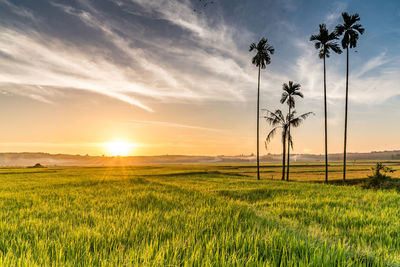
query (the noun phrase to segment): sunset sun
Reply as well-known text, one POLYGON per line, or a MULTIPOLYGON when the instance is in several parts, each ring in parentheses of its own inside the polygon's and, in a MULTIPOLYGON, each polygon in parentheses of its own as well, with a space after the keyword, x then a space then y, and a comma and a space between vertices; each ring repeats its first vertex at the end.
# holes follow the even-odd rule
POLYGON ((134 146, 132 143, 122 142, 110 142, 106 144, 108 153, 112 156, 126 156, 130 155, 134 146))

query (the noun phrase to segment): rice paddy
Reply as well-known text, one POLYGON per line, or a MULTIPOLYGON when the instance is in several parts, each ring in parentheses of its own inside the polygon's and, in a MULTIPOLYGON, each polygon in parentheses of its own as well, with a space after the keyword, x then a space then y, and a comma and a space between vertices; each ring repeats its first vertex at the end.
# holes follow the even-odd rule
MULTIPOLYGON (((279 180, 281 171, 279 165, 263 165, 261 182, 255 179, 254 166, 245 164, 225 165, 171 165, 124 167, 18 169, 0 169, 0 265, 6 266, 203 266, 400 266, 400 194, 395 190, 372 190, 354 186, 325 185, 317 182, 323 179, 323 165, 297 163, 291 168, 293 181, 288 183, 279 180)), ((365 178, 370 173, 371 161, 349 165, 349 177, 353 179, 365 178)), ((332 165, 330 176, 339 180, 341 166, 332 165)), ((399 163, 391 162, 392 167, 399 168, 399 163)))

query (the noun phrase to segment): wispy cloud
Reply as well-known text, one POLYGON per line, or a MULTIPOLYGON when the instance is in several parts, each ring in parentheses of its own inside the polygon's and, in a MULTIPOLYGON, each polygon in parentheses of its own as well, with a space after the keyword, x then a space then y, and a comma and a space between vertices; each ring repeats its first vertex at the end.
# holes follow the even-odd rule
MULTIPOLYGON (((53 7, 62 12, 68 18, 80 23, 85 32, 79 32, 78 28, 76 35, 82 35, 88 31, 97 38, 89 45, 83 45, 68 36, 54 36, 45 31, 40 31, 28 25, 22 29, 0 24, 0 90, 13 94, 23 95, 42 102, 53 103, 55 91, 84 90, 108 96, 149 111, 153 111, 155 102, 217 101, 242 102, 253 101, 256 71, 249 61, 250 56, 244 44, 256 41, 255 34, 250 31, 225 22, 224 17, 218 14, 212 18, 194 13, 191 1, 143 0, 121 0, 112 2, 122 15, 118 16, 96 6, 96 2, 81 0, 75 5, 69 5, 55 1, 51 2, 53 7), (165 32, 165 27, 175 30, 169 32, 165 32), (152 28, 148 25, 151 20, 152 28)), ((276 91, 282 83, 291 80, 302 83, 308 98, 312 101, 321 98, 322 66, 310 42, 303 40, 291 40, 296 54, 280 72, 275 69, 268 69, 268 75, 262 75, 263 94, 276 91)), ((398 80, 395 70, 399 67, 393 60, 383 53, 373 57, 361 66, 355 66, 351 74, 351 100, 357 102, 376 103, 377 99, 384 101, 396 94, 396 84, 398 80), (360 96, 355 95, 367 91, 371 93, 360 96), (375 89, 378 85, 380 89, 378 94, 375 89), (374 73, 379 67, 379 73, 374 73)), ((342 66, 336 63, 340 56, 333 56, 328 62, 328 81, 330 101, 343 98, 343 88, 344 80, 342 66)), ((345 3, 335 1, 331 12, 325 16, 325 22, 331 26, 338 22, 341 13, 346 7, 345 3)), ((16 12, 18 7, 7 0, 0 0, 4 4, 16 12)), ((36 19, 32 12, 26 10, 18 15, 36 19)), ((293 1, 286 1, 284 5, 291 10, 296 8, 293 1)))
MULTIPOLYGON (((400 94, 398 84, 400 84, 400 78, 397 73, 400 68, 398 57, 389 57, 385 52, 381 52, 359 65, 351 64, 350 81, 350 91, 349 95, 350 101, 360 104, 380 104, 392 97, 400 94)), ((302 84, 307 96, 315 99, 322 97, 323 73, 323 68, 322 61, 318 58, 316 50, 310 44, 303 41, 298 41, 296 45, 300 51, 303 51, 301 56, 297 58, 295 67, 293 70, 294 75, 302 84)), ((345 73, 345 65, 339 63, 345 60, 343 55, 334 55, 327 60, 327 76, 328 100, 333 101, 344 99, 345 73)))
POLYGON ((328 28, 332 28, 338 24, 340 20, 341 16, 341 13, 345 11, 347 7, 347 3, 341 2, 334 2, 333 4, 332 2, 331 12, 328 13, 325 17, 324 22, 327 26, 328 28))
POLYGON ((32 21, 36 21, 37 19, 30 10, 27 9, 16 5, 11 2, 7 0, 0 0, 0 4, 2 4, 6 6, 15 14, 19 16, 28 18, 32 20, 32 21))
POLYGON ((176 123, 172 122, 159 121, 143 120, 130 120, 128 123, 142 124, 145 125, 159 126, 166 127, 183 128, 192 129, 206 131, 218 132, 221 130, 212 128, 198 126, 183 124, 176 123))
MULTIPOLYGON (((239 101, 245 101, 244 93, 254 79, 248 67, 245 56, 235 45, 234 36, 237 31, 220 21, 214 28, 207 24, 206 18, 194 14, 189 2, 167 1, 136 1, 132 1, 141 7, 141 17, 151 13, 188 32, 189 34, 182 33, 177 38, 187 38, 180 44, 165 45, 171 41, 164 38, 133 32, 129 29, 140 27, 133 21, 126 22, 129 27, 93 6, 87 1, 82 1, 81 9, 53 2, 53 6, 64 11, 66 15, 72 16, 81 21, 85 26, 101 33, 100 37, 112 46, 105 48, 97 45, 95 49, 88 49, 77 44, 73 45, 28 27, 24 30, 7 27, 0 27, 0 52, 1 59, 0 89, 29 97, 44 102, 52 102, 50 94, 44 93, 40 88, 55 88, 65 90, 86 90, 118 99, 149 111, 153 110, 149 105, 144 103, 142 97, 152 98, 158 101, 179 101, 187 99, 198 101, 209 99, 224 101, 229 98, 239 101), (109 56, 121 57, 125 62, 121 63, 109 56), (30 87, 29 90, 18 90, 23 87, 30 87), (16 86, 11 89, 10 84, 16 86)), ((120 8, 129 8, 129 1, 119 2, 120 8)), ((243 37, 248 33, 243 32, 243 37)))

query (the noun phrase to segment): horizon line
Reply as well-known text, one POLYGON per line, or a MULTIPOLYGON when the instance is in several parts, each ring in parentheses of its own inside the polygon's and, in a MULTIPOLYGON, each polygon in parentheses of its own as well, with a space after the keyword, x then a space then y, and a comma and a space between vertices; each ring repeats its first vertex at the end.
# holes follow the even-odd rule
MULTIPOLYGON (((61 155, 68 156, 96 157, 113 158, 118 157, 122 158, 139 157, 150 157, 175 156, 198 157, 256 157, 255 153, 245 154, 228 155, 222 154, 215 155, 199 154, 165 154, 143 155, 132 155, 122 156, 118 155, 116 156, 104 155, 106 154, 98 155, 82 154, 76 153, 78 154, 60 153, 54 153, 41 151, 29 152, 28 151, 22 152, 15 152, 10 151, 6 152, 0 152, 0 155, 9 154, 46 154, 52 156, 57 156, 61 155)), ((347 154, 366 154, 398 152, 400 153, 400 149, 394 149, 392 150, 374 150, 367 152, 347 152, 347 154)), ((311 153, 293 153, 292 156, 324 156, 324 153, 315 154, 311 153)), ((281 156, 283 153, 276 154, 278 153, 270 153, 266 154, 260 155, 261 157, 270 156, 281 156)), ((328 153, 328 155, 343 155, 343 152, 339 152, 337 153, 328 153)))

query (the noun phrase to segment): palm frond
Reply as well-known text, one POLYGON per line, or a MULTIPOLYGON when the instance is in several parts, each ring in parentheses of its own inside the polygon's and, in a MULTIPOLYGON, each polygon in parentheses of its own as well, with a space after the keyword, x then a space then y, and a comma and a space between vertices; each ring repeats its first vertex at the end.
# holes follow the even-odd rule
POLYGON ((320 35, 311 35, 310 40, 311 41, 319 41, 320 39, 320 35))
POLYGON ((294 92, 293 95, 300 96, 298 97, 304 98, 304 97, 303 93, 299 92, 294 92))
POLYGON ((342 52, 342 50, 341 50, 339 45, 335 42, 336 43, 331 43, 329 44, 329 48, 333 51, 338 54, 341 54, 342 52))
POLYGON ((353 24, 353 29, 354 29, 360 33, 361 35, 363 34, 365 30, 362 26, 361 24, 355 24, 354 26, 353 24))
POLYGON ((279 127, 276 127, 271 130, 267 136, 265 142, 265 148, 268 149, 268 145, 273 137, 274 137, 276 132, 280 127, 281 129, 280 125, 279 127))
POLYGON ((334 31, 332 32, 328 35, 327 39, 330 41, 338 40, 339 38, 336 32, 334 31))
POLYGON ((337 36, 341 36, 345 30, 345 29, 344 25, 337 25, 335 29, 335 32, 337 36))
POLYGON ((345 23, 346 25, 346 23, 350 23, 351 19, 350 15, 346 12, 342 12, 342 17, 345 23))
POLYGON ((281 110, 277 109, 275 112, 276 115, 283 121, 284 121, 284 116, 281 110))
POLYGON ((287 103, 290 108, 294 108, 295 106, 295 101, 293 95, 293 94, 289 96, 287 103))
POLYGON ((290 121, 290 125, 296 128, 296 127, 300 126, 303 121, 309 116, 313 114, 314 116, 314 113, 312 112, 309 112, 305 113, 297 117, 294 117, 295 114, 293 113, 291 114, 290 121))
POLYGON ((270 125, 275 126, 279 124, 284 124, 285 120, 284 120, 282 112, 279 110, 274 111, 276 112, 272 112, 268 110, 265 111, 267 111, 267 115, 264 117, 266 120, 270 125))
POLYGON ((361 19, 360 18, 360 17, 358 13, 354 13, 356 14, 351 15, 350 20, 352 23, 353 24, 361 19))
POLYGON ((290 91, 289 85, 287 83, 283 83, 282 88, 283 91, 288 92, 290 91))
POLYGON ((265 48, 272 56, 274 54, 275 50, 272 45, 266 44, 265 48))
POLYGON ((287 92, 283 92, 281 97, 280 102, 282 105, 286 100, 288 96, 289 96, 287 92))
POLYGON ((311 115, 315 115, 315 113, 313 112, 309 112, 305 113, 299 116, 300 117, 304 120, 305 119, 311 115))
POLYGON ((320 34, 321 36, 326 35, 327 35, 328 30, 327 29, 325 24, 320 24, 319 27, 320 34))

